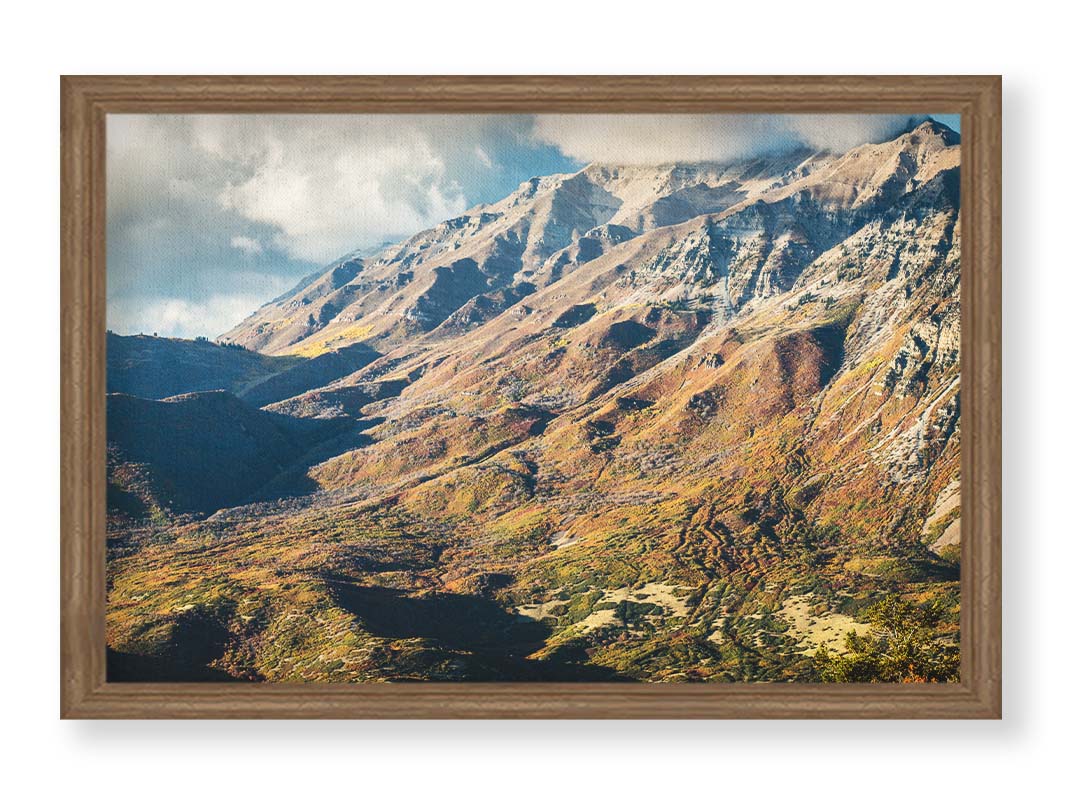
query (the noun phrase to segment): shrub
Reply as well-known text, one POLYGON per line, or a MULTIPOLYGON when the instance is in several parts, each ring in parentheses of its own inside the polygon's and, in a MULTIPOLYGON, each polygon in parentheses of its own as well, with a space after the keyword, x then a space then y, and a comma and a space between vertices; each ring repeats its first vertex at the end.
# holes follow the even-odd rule
POLYGON ((872 635, 860 635, 853 631, 847 635, 845 653, 833 655, 823 645, 815 655, 815 666, 824 682, 882 682, 899 683, 922 682, 954 682, 959 680, 959 647, 954 643, 943 641, 936 636, 935 627, 944 615, 943 610, 934 604, 919 605, 892 595, 870 608, 868 618, 873 627, 872 635))

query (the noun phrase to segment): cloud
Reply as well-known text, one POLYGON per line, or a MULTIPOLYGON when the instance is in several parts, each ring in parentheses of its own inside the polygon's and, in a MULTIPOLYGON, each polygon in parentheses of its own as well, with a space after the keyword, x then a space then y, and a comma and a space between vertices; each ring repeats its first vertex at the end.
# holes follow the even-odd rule
POLYGON ((249 255, 255 255, 262 254, 263 248, 258 240, 247 236, 238 235, 231 238, 231 246, 249 255))
POLYGON ((157 333, 161 336, 184 338, 193 338, 199 335, 215 336, 232 328, 248 316, 249 310, 257 307, 265 301, 263 295, 241 294, 217 294, 202 302, 196 302, 183 297, 135 298, 108 303, 108 328, 122 334, 157 333))
MULTIPOLYGON (((469 163, 484 171, 490 155, 485 146, 478 155, 470 145, 483 140, 482 131, 493 123, 490 118, 470 116, 414 119, 410 116, 358 115, 110 115, 108 137, 109 225, 142 216, 149 205, 177 225, 189 225, 191 216, 216 217, 231 229, 243 221, 261 227, 268 235, 256 237, 262 249, 268 245, 299 261, 325 263, 351 250, 411 234, 464 211, 471 203, 453 167, 469 163), (459 147, 468 151, 457 158, 459 147)), ((228 232, 226 242, 245 252, 251 252, 233 241, 254 238, 244 231, 228 232)))
POLYGON ((340 124, 312 118, 272 118, 256 127, 243 120, 232 123, 233 131, 220 131, 216 119, 206 139, 212 152, 233 163, 250 166, 251 173, 225 185, 217 197, 223 208, 234 210, 244 218, 276 228, 272 244, 299 259, 326 262, 355 247, 411 233, 458 214, 470 206, 460 186, 447 178, 444 161, 418 128, 402 121, 390 126, 375 119, 340 124))
POLYGON ((579 161, 631 164, 659 164, 672 162, 725 161, 774 153, 805 146, 817 150, 841 152, 860 144, 885 140, 906 129, 913 117, 902 115, 540 115, 534 120, 533 137, 555 146, 565 154, 579 161))
POLYGON ((913 127, 924 115, 830 115, 813 114, 809 115, 790 115, 783 118, 788 128, 798 141, 815 149, 841 153, 864 143, 886 141, 913 127))

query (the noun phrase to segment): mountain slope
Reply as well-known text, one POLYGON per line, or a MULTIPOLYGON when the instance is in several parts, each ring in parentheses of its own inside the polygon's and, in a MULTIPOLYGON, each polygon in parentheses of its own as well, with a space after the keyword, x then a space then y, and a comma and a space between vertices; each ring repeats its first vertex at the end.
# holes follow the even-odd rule
MULTIPOLYGON (((309 447, 331 431, 327 423, 298 420, 253 409, 225 391, 179 395, 162 401, 149 400, 117 393, 108 396, 108 444, 113 477, 121 472, 139 471, 143 482, 136 489, 145 505, 180 513, 209 512, 246 501, 254 492, 279 475, 309 447)), ((135 487, 118 485, 114 479, 112 491, 130 493, 135 487)))
POLYGON ((270 357, 238 347, 227 347, 203 340, 183 340, 141 335, 135 336, 121 336, 109 332, 107 336, 107 392, 130 394, 150 399, 160 399, 183 393, 222 390, 237 392, 294 365, 299 359, 270 357))

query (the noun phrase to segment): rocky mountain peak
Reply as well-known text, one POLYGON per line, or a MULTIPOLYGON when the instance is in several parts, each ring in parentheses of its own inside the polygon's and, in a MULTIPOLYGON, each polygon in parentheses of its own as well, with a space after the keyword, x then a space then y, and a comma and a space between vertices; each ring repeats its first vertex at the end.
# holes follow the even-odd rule
MULTIPOLYGON (((657 232, 707 217, 714 221, 723 251, 717 256, 733 262, 730 292, 734 302, 784 290, 818 252, 850 235, 867 220, 958 165, 958 135, 929 118, 891 141, 859 146, 840 156, 799 150, 727 163, 674 163, 651 166, 593 163, 575 173, 533 177, 499 202, 481 205, 364 259, 342 259, 321 277, 262 308, 222 339, 269 353, 318 353, 360 341, 397 343, 427 334, 449 319, 449 336, 462 332, 457 319, 484 320, 484 313, 452 316, 471 303, 481 308, 497 308, 504 298, 525 297, 528 287, 546 288, 577 269, 659 241, 657 232)), ((669 293, 693 296, 695 287, 672 286, 669 293)))

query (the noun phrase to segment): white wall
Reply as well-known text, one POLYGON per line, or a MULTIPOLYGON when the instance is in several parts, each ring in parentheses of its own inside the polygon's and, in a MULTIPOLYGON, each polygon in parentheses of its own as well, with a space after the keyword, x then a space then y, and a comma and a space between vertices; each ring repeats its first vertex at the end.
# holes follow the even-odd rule
POLYGON ((0 315, 3 373, 3 581, 4 783, 26 781, 22 795, 207 797, 364 795, 415 796, 416 789, 438 795, 713 797, 718 795, 781 796, 951 797, 962 790, 1030 796, 1049 779, 1048 792, 1058 791, 1063 748, 1052 741, 1063 711, 1064 523, 1062 518, 1065 360, 1063 158, 1063 27, 1052 22, 1051 6, 1034 2, 716 3, 581 4, 577 2, 439 2, 423 8, 403 3, 140 2, 14 3, 4 8, 2 159, 0 163, 0 315), (1005 427, 1005 721, 997 723, 435 723, 59 723, 58 718, 58 74, 63 73, 523 73, 1003 73, 1005 77, 1005 427))

